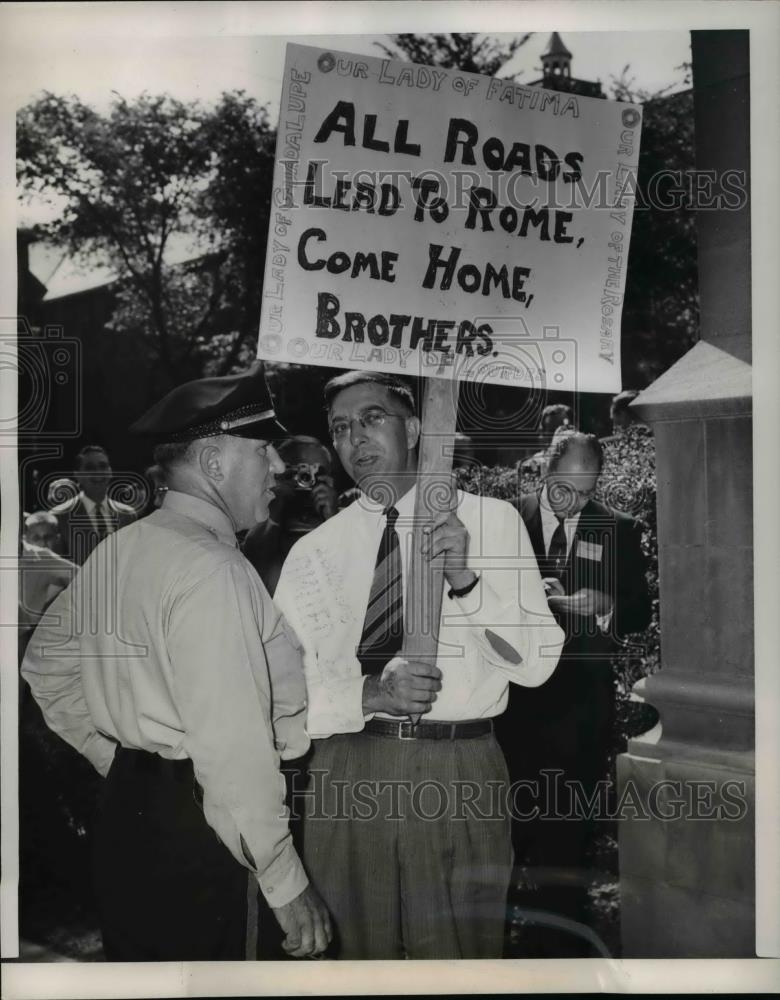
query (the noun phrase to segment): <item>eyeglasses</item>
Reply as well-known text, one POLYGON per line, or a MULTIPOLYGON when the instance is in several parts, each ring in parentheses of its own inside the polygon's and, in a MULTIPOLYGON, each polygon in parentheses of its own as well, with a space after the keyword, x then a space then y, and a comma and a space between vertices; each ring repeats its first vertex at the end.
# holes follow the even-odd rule
POLYGON ((353 420, 357 421, 363 429, 374 429, 382 426, 388 418, 401 419, 406 419, 403 415, 390 413, 378 407, 366 410, 349 420, 339 419, 333 422, 330 427, 331 436, 334 444, 344 441, 350 432, 353 420))

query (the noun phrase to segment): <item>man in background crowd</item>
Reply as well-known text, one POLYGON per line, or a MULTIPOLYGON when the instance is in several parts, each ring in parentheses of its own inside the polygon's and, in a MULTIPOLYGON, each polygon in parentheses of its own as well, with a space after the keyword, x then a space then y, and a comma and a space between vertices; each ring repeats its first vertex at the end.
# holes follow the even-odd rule
POLYGON ((59 528, 56 516, 48 511, 36 511, 24 517, 24 539, 28 544, 49 550, 53 552, 58 552, 60 543, 59 528))
POLYGON ((278 453, 285 466, 284 472, 277 476, 268 520, 251 528, 242 542, 242 552, 255 568, 272 596, 275 590, 283 564, 293 544, 300 538, 334 515, 338 508, 338 499, 333 483, 331 453, 317 438, 306 436, 294 436, 280 443, 278 453))
MULTIPOLYGON (((567 636, 558 668, 546 682, 535 689, 511 689, 508 709, 498 725, 499 737, 506 754, 512 780, 537 782, 539 794, 517 803, 518 813, 527 813, 536 805, 542 815, 532 821, 516 822, 513 830, 518 861, 527 863, 530 877, 541 882, 541 892, 532 900, 536 906, 582 924, 587 921, 586 854, 591 830, 564 782, 575 782, 586 799, 591 797, 599 781, 606 778, 615 714, 615 689, 611 659, 624 636, 647 627, 651 611, 646 576, 646 562, 641 545, 641 524, 634 519, 593 500, 603 461, 601 446, 596 436, 571 431, 557 434, 549 449, 545 482, 539 491, 521 497, 519 508, 547 589, 549 607, 567 636), (544 775, 560 770, 559 780, 544 775)), ((586 937, 547 929, 530 935, 528 957, 577 957, 591 954, 586 937)))
POLYGON ((543 476, 546 468, 546 451, 555 435, 560 431, 568 429, 574 429, 572 408, 563 404, 553 404, 544 408, 540 420, 539 429, 543 442, 542 448, 533 455, 520 463, 521 471, 543 476))
POLYGON ((21 669, 51 729, 81 752, 106 779, 95 843, 95 884, 106 958, 119 961, 244 959, 246 949, 247 869, 253 873, 284 932, 286 951, 296 957, 315 955, 326 949, 331 932, 327 912, 308 881, 289 834, 279 755, 300 756, 309 744, 304 728, 305 690, 298 646, 262 584, 237 547, 236 533, 267 517, 274 475, 283 468, 271 442, 282 435, 261 370, 246 375, 203 379, 177 387, 137 422, 132 430, 155 442, 154 460, 163 467, 169 488, 161 508, 97 545, 71 586, 59 597, 31 640, 21 669))
POLYGON ((549 611, 538 569, 518 561, 525 529, 515 510, 507 502, 457 492, 455 509, 442 512, 427 524, 420 558, 438 561, 445 578, 436 663, 418 663, 403 657, 405 595, 417 481, 417 446, 421 427, 410 386, 393 375, 353 371, 331 380, 324 388, 332 438, 342 465, 361 490, 361 497, 295 544, 284 565, 275 598, 303 644, 308 698, 307 728, 313 739, 312 774, 316 779, 304 814, 304 857, 335 918, 339 958, 424 959, 501 957, 512 859, 508 816, 495 803, 489 819, 469 811, 456 816, 459 789, 506 791, 507 767, 493 735, 493 719, 505 709, 508 686, 541 684, 555 668, 563 636, 549 611), (418 795, 423 783, 439 782, 447 805, 432 819, 432 802, 418 795), (397 811, 378 790, 389 782, 405 784, 414 795, 402 795, 397 811), (360 805, 360 788, 370 797, 360 805))
MULTIPOLYGON (((75 564, 57 554, 58 531, 56 518, 48 512, 38 511, 24 517, 23 535, 19 540, 19 600, 18 605, 19 645, 19 658, 23 655, 32 632, 49 606, 61 591, 70 584, 78 568, 75 564)), ((20 685, 20 702, 23 698, 24 687, 20 685)))
POLYGON ((612 424, 613 434, 618 434, 622 432, 627 428, 639 422, 637 417, 633 413, 630 408, 631 403, 638 397, 639 393, 637 390, 625 390, 613 397, 610 407, 610 417, 612 424))
POLYGON ((131 507, 107 496, 112 476, 111 464, 105 449, 97 445, 87 445, 76 455, 74 476, 79 487, 78 494, 54 507, 51 512, 57 518, 61 540, 63 554, 79 565, 83 564, 98 543, 121 528, 133 522, 137 516, 131 507))

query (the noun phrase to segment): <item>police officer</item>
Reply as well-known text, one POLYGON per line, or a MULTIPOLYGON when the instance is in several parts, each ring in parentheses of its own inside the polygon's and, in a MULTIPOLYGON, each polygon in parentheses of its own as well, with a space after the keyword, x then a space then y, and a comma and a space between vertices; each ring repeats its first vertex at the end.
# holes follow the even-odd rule
POLYGON ((76 581, 57 599, 31 641, 22 669, 51 729, 86 756, 106 779, 95 847, 95 878, 106 957, 110 960, 185 960, 240 959, 245 955, 247 868, 251 870, 282 929, 288 954, 299 957, 322 953, 331 937, 328 913, 307 878, 290 837, 279 760, 306 752, 304 683, 297 643, 255 572, 237 547, 235 534, 267 517, 274 475, 283 468, 271 441, 283 436, 260 367, 248 374, 198 380, 174 389, 131 428, 155 442, 154 459, 163 469, 169 487, 160 510, 108 536, 93 552, 76 581))

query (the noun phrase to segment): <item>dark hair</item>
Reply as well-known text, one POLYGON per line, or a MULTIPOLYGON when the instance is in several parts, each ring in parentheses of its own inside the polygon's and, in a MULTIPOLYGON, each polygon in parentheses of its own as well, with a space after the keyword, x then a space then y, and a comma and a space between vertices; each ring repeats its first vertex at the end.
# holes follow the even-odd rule
POLYGON ((104 447, 96 444, 90 444, 81 448, 74 458, 74 466, 77 471, 80 470, 82 461, 88 454, 95 453, 101 453, 110 461, 107 451, 104 447))
POLYGON ((396 397, 412 416, 416 414, 416 407, 414 394, 410 385, 405 381, 392 374, 377 372, 350 371, 330 379, 323 388, 326 409, 330 410, 334 399, 342 391, 355 385, 366 384, 377 384, 383 386, 396 397))
POLYGON ((297 448, 302 445, 314 446, 321 450, 323 454, 327 456, 328 464, 332 463, 332 457, 329 448, 317 438, 313 436, 301 435, 297 435, 286 438, 276 445, 277 452, 282 459, 297 448))
POLYGON ((160 464, 152 464, 145 469, 144 474, 145 478, 152 480, 156 477, 161 480, 165 478, 164 470, 160 464))
POLYGON ((53 524, 56 528, 58 525, 57 517, 49 511, 41 510, 38 510, 24 515, 24 523, 25 527, 31 527, 40 523, 53 524))
POLYGON ((624 390, 612 398, 610 409, 612 414, 621 413, 627 413, 633 420, 634 414, 629 408, 630 404, 639 396, 639 390, 624 390))
POLYGON ((540 420, 540 428, 544 429, 545 421, 551 418, 555 421, 554 429, 568 423, 571 424, 573 419, 573 413, 571 407, 565 404, 552 404, 545 407, 542 412, 540 420))
POLYGON ((571 421, 573 414, 571 407, 565 404, 559 404, 551 404, 545 407, 542 412, 542 418, 549 416, 560 416, 562 420, 567 420, 571 421))
POLYGON ((572 429, 573 430, 558 430, 546 453, 547 465, 547 473, 553 472, 556 466, 572 446, 579 446, 590 452, 596 461, 599 473, 603 464, 603 450, 600 441, 596 435, 583 433, 572 429))
POLYGON ((154 463, 161 468, 163 473, 166 477, 173 468, 189 459, 192 453, 191 449, 196 442, 191 440, 187 441, 167 442, 156 445, 153 451, 154 463))

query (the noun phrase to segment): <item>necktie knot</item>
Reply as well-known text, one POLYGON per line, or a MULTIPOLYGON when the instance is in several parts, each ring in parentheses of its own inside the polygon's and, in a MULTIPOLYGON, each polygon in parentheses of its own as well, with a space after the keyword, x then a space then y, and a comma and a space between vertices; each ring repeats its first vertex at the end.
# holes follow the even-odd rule
POLYGON ((393 530, 400 514, 394 506, 388 506, 382 511, 387 520, 387 527, 393 530))

